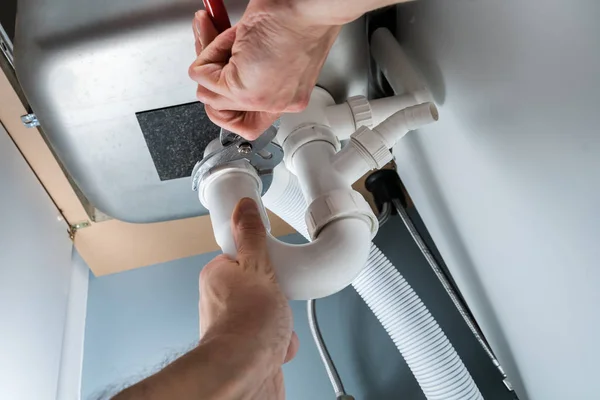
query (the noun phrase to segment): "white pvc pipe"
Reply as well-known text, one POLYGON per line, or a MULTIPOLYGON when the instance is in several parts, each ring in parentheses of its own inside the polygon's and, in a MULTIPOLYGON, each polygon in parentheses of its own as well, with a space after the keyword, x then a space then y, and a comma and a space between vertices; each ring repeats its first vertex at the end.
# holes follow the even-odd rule
POLYGON ((427 87, 423 78, 413 66, 409 59, 390 31, 385 28, 380 28, 375 31, 371 37, 371 54, 392 88, 397 95, 402 94, 412 94, 417 101, 417 104, 433 101, 433 97, 427 87))
MULTIPOLYGON (((381 123, 395 113, 409 107, 420 104, 413 94, 406 94, 371 100, 370 103, 372 114, 372 125, 375 126, 381 123)), ((349 105, 346 102, 341 104, 329 106, 325 111, 329 124, 337 137, 341 140, 347 140, 358 128, 355 124, 355 120, 349 105)))
POLYGON ((262 221, 268 233, 270 230, 270 224, 260 196, 262 183, 256 174, 252 169, 246 168, 247 162, 239 162, 242 168, 225 168, 215 172, 201 185, 199 192, 200 201, 209 210, 214 234, 217 243, 225 254, 235 258, 237 251, 231 229, 231 220, 234 209, 242 198, 251 198, 256 202, 261 212, 262 221))
POLYGON ((371 232, 366 222, 358 218, 344 218, 327 225, 320 233, 316 240, 305 245, 289 245, 270 237, 268 243, 269 254, 281 288, 288 298, 292 300, 305 300, 325 297, 338 292, 350 285, 364 267, 368 257, 370 246, 371 232))
POLYGON ((430 123, 437 121, 440 117, 436 106, 432 103, 425 103, 416 106, 410 107, 396 113, 374 128, 373 131, 379 134, 389 148, 391 148, 408 132, 419 128, 430 123))
MULTIPOLYGON (((427 103, 410 107, 397 112, 378 125, 370 131, 364 128, 362 133, 370 138, 374 135, 378 136, 379 143, 383 142, 388 149, 393 147, 403 136, 410 131, 436 121, 439 117, 437 109, 433 103, 427 103)), ((352 135, 352 141, 345 146, 341 151, 333 155, 332 161, 333 171, 328 171, 326 176, 335 176, 340 177, 348 184, 352 184, 374 168, 369 159, 379 152, 367 152, 364 148, 360 150, 355 142, 355 137, 352 135)))
MULTIPOLYGON (((292 300, 306 300, 328 296, 341 290, 350 284, 356 277, 364 266, 369 253, 371 233, 369 225, 361 218, 349 217, 331 222, 321 230, 316 240, 306 245, 292 245, 281 242, 269 234, 267 238, 268 251, 279 283, 285 295, 292 300)), ((231 230, 231 218, 235 207, 241 198, 250 197, 258 203, 264 222, 269 223, 260 195, 260 182, 251 169, 233 168, 226 168, 212 174, 202 183, 200 199, 210 212, 216 240, 225 254, 234 257, 238 254, 231 230)))
POLYGON ((311 94, 309 103, 306 109, 299 113, 289 113, 283 114, 280 120, 280 126, 276 138, 277 143, 283 146, 288 136, 298 129, 308 125, 328 125, 328 120, 325 111, 329 106, 335 105, 335 102, 330 94, 325 90, 316 86, 311 94))
POLYGON ((350 107, 347 102, 329 106, 325 111, 329 124, 337 137, 341 140, 347 140, 356 130, 355 120, 350 107))
POLYGON ((352 143, 348 143, 341 151, 336 154, 332 163, 333 168, 349 185, 353 184, 371 170, 371 165, 367 162, 362 153, 358 152, 357 148, 352 143))
MULTIPOLYGON (((432 400, 479 400, 483 399, 472 377, 441 328, 418 296, 396 268, 376 246, 372 243, 366 266, 352 284, 359 294, 374 313, 389 335, 409 366, 427 399, 432 400)), ((308 234, 303 217, 307 205, 303 198, 297 179, 282 166, 278 166, 271 188, 263 197, 268 208, 287 222, 307 239, 308 234)))
POLYGON ((370 101, 372 113, 373 126, 376 126, 380 124, 397 112, 409 107, 422 103, 417 100, 413 94, 405 94, 403 95, 399 95, 376 99, 370 101))
POLYGON ((323 141, 316 141, 305 144, 294 153, 292 160, 294 171, 299 181, 307 203, 310 204, 317 198, 326 193, 337 190, 346 189, 350 189, 350 184, 340 176, 332 166, 332 160, 336 153, 335 149, 330 143, 323 141))

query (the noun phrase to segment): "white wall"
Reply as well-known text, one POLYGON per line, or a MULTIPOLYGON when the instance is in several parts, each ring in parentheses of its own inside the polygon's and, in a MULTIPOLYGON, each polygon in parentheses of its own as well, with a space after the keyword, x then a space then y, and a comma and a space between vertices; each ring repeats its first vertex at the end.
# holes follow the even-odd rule
POLYGON ((600 392, 597 363, 600 358, 600 211, 600 133, 597 120, 600 89, 600 3, 596 1, 488 0, 425 0, 402 8, 401 39, 416 56, 441 105, 441 122, 410 136, 395 149, 400 173, 422 216, 471 307, 505 366, 522 399, 597 399, 600 392))
MULTIPOLYGON (((4 128, 0 124, 0 399, 35 400, 56 399, 63 352, 63 345, 72 272, 71 257, 72 245, 66 232, 66 222, 57 220, 58 212, 48 196, 10 139, 4 128)), ((61 399, 74 399, 77 397, 61 397, 61 399)))
POLYGON ((88 288, 90 271, 87 265, 74 248, 73 250, 70 285, 64 333, 58 386, 56 400, 76 400, 81 398, 82 377, 84 349, 84 343, 88 298, 88 288))

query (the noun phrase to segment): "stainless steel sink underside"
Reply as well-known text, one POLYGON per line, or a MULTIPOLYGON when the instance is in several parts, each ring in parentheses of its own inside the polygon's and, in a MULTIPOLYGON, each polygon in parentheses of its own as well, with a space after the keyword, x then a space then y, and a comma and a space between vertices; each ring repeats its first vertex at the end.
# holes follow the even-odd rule
MULTIPOLYGON (((15 64, 21 85, 50 143, 70 176, 90 203, 99 210, 114 218, 135 223, 156 222, 206 214, 191 188, 191 178, 186 175, 190 158, 202 151, 196 137, 215 138, 215 126, 197 125, 206 122, 199 104, 181 108, 171 107, 195 103, 195 84, 188 78, 187 70, 195 55, 191 23, 194 13, 201 5, 200 0, 19 0, 15 44, 15 64)), ((340 102, 352 95, 367 94, 368 76, 368 55, 364 20, 360 19, 345 27, 334 47, 321 74, 319 85, 327 89, 340 102)), ((233 23, 240 19, 247 1, 225 1, 233 23)))

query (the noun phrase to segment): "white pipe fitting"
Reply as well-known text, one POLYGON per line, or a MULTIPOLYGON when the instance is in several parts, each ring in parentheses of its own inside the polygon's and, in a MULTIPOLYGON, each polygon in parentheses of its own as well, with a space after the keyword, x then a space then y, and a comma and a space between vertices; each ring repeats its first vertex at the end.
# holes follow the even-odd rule
POLYGON ((390 31, 385 28, 379 28, 373 34, 371 40, 371 51, 372 55, 393 89, 397 95, 369 101, 361 96, 354 97, 341 104, 328 106, 325 112, 331 127, 340 140, 348 140, 352 134, 363 126, 370 128, 378 125, 398 111, 416 105, 433 102, 433 97, 425 82, 424 78, 419 74, 390 31))
POLYGON ((369 101, 365 98, 363 98, 368 105, 360 114, 356 110, 356 105, 351 104, 350 100, 344 103, 327 107, 325 111, 330 126, 339 140, 348 140, 352 134, 363 126, 370 128, 379 124, 392 115, 400 110, 423 103, 416 99, 413 94, 404 94, 377 99, 369 101), (367 112, 370 115, 366 116, 367 112))
MULTIPOLYGON (((291 300, 305 300, 327 296, 342 290, 353 281, 365 265, 369 252, 372 232, 363 215, 347 215, 343 218, 335 219, 322 227, 314 241, 305 245, 292 245, 281 242, 269 234, 267 238, 268 252, 279 283, 285 295, 291 300)), ((260 197, 261 182, 253 168, 246 163, 226 165, 211 173, 200 185, 199 196, 202 203, 210 212, 216 239, 225 254, 235 258, 237 252, 235 243, 231 229, 231 218, 236 205, 240 199, 247 197, 257 202, 263 220, 269 227, 266 212, 260 197)))
POLYGON ((335 169, 331 168, 331 163, 336 153, 336 149, 328 142, 319 140, 307 143, 293 151, 288 151, 290 163, 285 162, 289 170, 297 176, 307 203, 307 205, 323 194, 333 191, 346 189, 350 189, 349 185, 335 169))
POLYGON ((335 102, 329 93, 320 87, 315 87, 312 92, 309 103, 306 109, 299 113, 290 113, 284 114, 281 118, 281 122, 276 139, 279 144, 284 146, 289 136, 306 127, 325 127, 329 129, 329 122, 325 110, 330 106, 335 105, 335 102))
POLYGON ((265 210, 261 200, 262 182, 254 168, 247 161, 236 161, 214 169, 200 182, 198 193, 200 202, 210 211, 211 221, 216 241, 224 253, 234 258, 237 252, 231 229, 231 217, 236 206, 242 198, 251 198, 256 202, 261 212, 261 217, 266 230, 270 232, 270 224, 265 210))
MULTIPOLYGON (((328 125, 325 109, 334 103, 330 95, 322 89, 315 88, 308 107, 304 112, 283 115, 277 138, 284 148, 286 162, 298 176, 304 197, 309 205, 305 216, 312 242, 301 246, 285 244, 269 235, 267 241, 268 251, 276 274, 283 291, 289 299, 304 300, 328 296, 348 286, 364 267, 369 254, 370 242, 378 228, 378 222, 369 205, 332 166, 333 158, 340 147, 339 141, 328 125)), ((226 255, 234 257, 237 251, 231 229, 231 217, 236 204, 243 198, 247 197, 256 201, 267 227, 268 221, 260 196, 262 183, 253 169, 245 160, 216 168, 200 182, 199 199, 210 212, 216 239, 226 255)), ((277 173, 281 170, 275 169, 274 181, 278 180, 277 173)))
POLYGON ((386 145, 390 149, 408 132, 419 128, 423 126, 434 122, 439 119, 439 113, 437 107, 432 103, 426 103, 407 108, 396 113, 374 128, 372 131, 379 135, 386 145))
MULTIPOLYGON (((408 108, 394 114, 372 130, 364 125, 352 135, 350 145, 340 152, 340 142, 330 127, 326 111, 335 102, 324 89, 314 88, 308 108, 300 113, 283 115, 276 140, 284 147, 286 165, 298 178, 303 196, 309 205, 305 218, 309 236, 314 240, 306 245, 296 246, 283 243, 269 235, 267 241, 269 254, 280 285, 289 299, 304 300, 328 296, 348 286, 364 267, 369 253, 370 241, 378 229, 378 221, 365 199, 351 188, 351 184, 370 169, 380 168, 392 159, 389 149, 408 131, 437 119, 437 111, 432 103, 408 108)), ((214 169, 200 182, 199 193, 200 201, 210 212, 216 239, 225 254, 234 257, 237 252, 231 229, 231 216, 238 202, 245 197, 253 199, 259 206, 263 221, 269 231, 268 219, 260 196, 262 183, 254 169, 245 161, 237 161, 214 169)), ((368 125, 371 108, 368 102, 355 98, 353 119, 368 125)), ((274 181, 278 181, 277 175, 282 169, 275 169, 274 181)))
POLYGON ((369 171, 381 168, 393 159, 390 149, 408 132, 438 120, 439 116, 436 106, 432 103, 426 103, 406 108, 397 112, 371 130, 363 126, 351 135, 350 142, 339 152, 333 158, 333 169, 348 183, 352 184, 369 171))

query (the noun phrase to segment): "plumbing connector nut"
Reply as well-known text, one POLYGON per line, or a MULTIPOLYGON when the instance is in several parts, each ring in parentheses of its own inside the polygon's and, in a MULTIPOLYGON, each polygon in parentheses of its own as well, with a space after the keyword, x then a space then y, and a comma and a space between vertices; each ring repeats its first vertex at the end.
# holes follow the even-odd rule
POLYGON ((299 148, 308 143, 318 141, 324 141, 330 143, 338 152, 341 148, 341 143, 330 127, 319 124, 306 124, 295 129, 287 138, 283 144, 284 156, 284 162, 287 168, 293 173, 295 173, 295 169, 293 163, 293 159, 294 155, 299 148))
POLYGON ((244 173, 249 175, 256 180, 258 193, 262 193, 263 183, 259 176, 255 168, 251 166, 249 162, 245 160, 237 160, 215 167, 205 174, 199 182, 198 195, 200 201, 204 207, 208 208, 208 204, 205 193, 210 187, 211 183, 223 175, 233 173, 244 173))
POLYGON ((351 135, 351 141, 350 143, 362 157, 372 170, 376 169, 380 169, 393 160, 393 156, 386 143, 380 135, 374 131, 364 126, 358 129, 355 133, 351 135))
POLYGON ((353 190, 340 189, 330 192, 319 197, 312 202, 308 208, 305 218, 308 232, 312 240, 316 239, 321 231, 331 222, 344 218, 355 217, 364 220, 369 226, 371 232, 372 238, 375 237, 379 227, 379 223, 370 206, 361 194, 353 190))
POLYGON ((373 124, 372 109, 370 103, 365 96, 360 95, 358 96, 354 96, 347 99, 347 103, 353 115, 354 119, 355 129, 365 126, 369 128, 373 128, 373 124))

